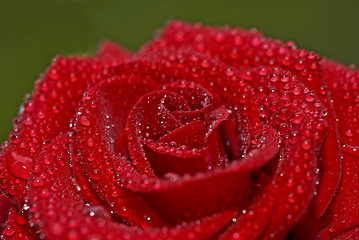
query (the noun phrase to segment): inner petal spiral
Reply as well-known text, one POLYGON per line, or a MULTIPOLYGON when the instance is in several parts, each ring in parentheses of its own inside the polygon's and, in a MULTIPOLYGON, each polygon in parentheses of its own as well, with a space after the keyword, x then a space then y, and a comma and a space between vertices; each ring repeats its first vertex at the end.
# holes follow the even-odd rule
MULTIPOLYGON (((218 127, 220 123, 227 119, 229 111, 224 108, 215 108, 211 94, 201 86, 197 84, 185 81, 179 81, 163 86, 161 90, 151 92, 140 98, 133 108, 128 117, 126 128, 130 155, 134 166, 142 166, 146 165, 152 169, 158 177, 162 177, 167 174, 175 173, 181 175, 187 173, 194 174, 198 172, 206 172, 216 167, 226 167, 228 160, 218 127)), ((146 173, 146 169, 141 169, 137 168, 141 173, 146 173)))

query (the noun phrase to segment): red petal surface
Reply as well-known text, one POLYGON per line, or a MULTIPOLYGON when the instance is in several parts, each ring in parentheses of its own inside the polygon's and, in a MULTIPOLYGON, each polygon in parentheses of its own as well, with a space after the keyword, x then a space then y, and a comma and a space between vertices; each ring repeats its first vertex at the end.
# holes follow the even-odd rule
POLYGON ((41 78, 35 84, 35 89, 32 94, 31 99, 27 101, 21 109, 19 115, 14 121, 14 128, 9 136, 9 140, 3 144, 0 159, 0 170, 1 168, 0 183, 1 187, 12 200, 20 207, 26 191, 25 187, 26 181, 33 166, 33 162, 40 150, 61 132, 66 132, 69 128, 69 122, 74 113, 81 96, 88 85, 96 82, 96 75, 106 67, 113 66, 114 61, 101 61, 97 59, 77 58, 78 57, 70 58, 58 57, 41 78))
MULTIPOLYGON (((196 54, 183 52, 177 53, 170 50, 166 50, 148 58, 161 62, 155 69, 166 69, 166 77, 171 76, 170 70, 182 78, 193 78, 213 93, 217 94, 222 101, 231 103, 235 101, 239 104, 247 103, 245 98, 243 101, 243 95, 229 96, 227 88, 234 92, 246 85, 248 89, 253 89, 257 93, 256 108, 263 121, 276 128, 283 139, 277 169, 272 169, 269 173, 275 175, 273 183, 278 192, 270 194, 276 195, 276 200, 280 205, 263 237, 276 237, 280 234, 286 234, 306 211, 308 206, 314 195, 317 178, 317 156, 319 156, 320 148, 323 142, 324 131, 327 125, 325 120, 327 115, 325 109, 315 97, 314 92, 305 87, 292 72, 262 67, 238 72, 219 63, 213 62, 196 54), (217 76, 227 76, 222 78, 217 76), (207 82, 202 82, 203 78, 207 82)), ((251 141, 246 146, 255 145, 255 136, 251 135, 251 141)), ((261 207, 266 207, 268 203, 263 199, 262 205, 258 204, 258 212, 261 207)), ((247 115, 245 111, 240 114, 247 115)))
POLYGON ((344 240, 357 239, 359 235, 359 227, 357 226, 355 227, 354 228, 342 233, 338 235, 331 239, 334 240, 344 240))
POLYGON ((30 179, 29 189, 29 198, 31 206, 29 212, 31 220, 35 225, 43 234, 46 239, 88 239, 92 238, 101 239, 202 239, 209 239, 214 236, 224 227, 229 223, 234 216, 232 212, 225 212, 218 215, 172 228, 149 228, 144 231, 137 227, 129 227, 123 224, 112 221, 109 213, 101 206, 97 206, 84 203, 80 196, 73 187, 73 182, 68 165, 69 158, 68 147, 69 143, 65 135, 59 135, 40 155, 37 159, 33 173, 30 179), (59 165, 56 158, 60 156, 64 161, 66 165, 59 165))
MULTIPOLYGON (((144 95, 137 90, 138 82, 142 82, 146 85, 147 79, 153 79, 159 81, 163 81, 158 77, 168 73, 164 68, 162 73, 158 68, 163 67, 160 65, 154 65, 140 62, 136 62, 118 67, 108 74, 110 76, 108 81, 103 81, 100 85, 95 87, 86 94, 84 98, 84 106, 78 111, 81 113, 77 118, 78 122, 75 127, 76 133, 78 139, 74 148, 81 148, 80 152, 84 156, 80 159, 88 160, 90 156, 90 161, 82 161, 85 166, 85 172, 88 177, 95 171, 95 178, 91 178, 91 183, 97 191, 101 192, 104 185, 109 189, 116 189, 107 184, 114 182, 111 179, 112 171, 105 171, 111 168, 111 160, 120 166, 116 172, 125 170, 135 176, 138 174, 131 166, 124 167, 124 165, 116 163, 115 157, 110 154, 106 154, 110 151, 102 147, 104 143, 109 144, 108 149, 115 147, 117 147, 116 138, 121 138, 122 134, 121 129, 122 123, 115 121, 121 121, 123 116, 116 116, 120 114, 127 114, 126 109, 131 108, 132 104, 123 99, 130 99, 130 102, 136 99, 135 94, 144 95), (124 103, 127 105, 120 109, 123 111, 118 111, 113 103, 124 103), (108 137, 103 125, 106 122, 111 130, 108 137), (100 107, 91 107, 93 102, 106 104, 100 107), (118 81, 113 80, 113 76, 118 75, 122 77, 118 81), (80 123, 82 117, 86 118, 85 125, 80 123), (94 151, 91 147, 96 146, 101 151, 94 151), (91 146, 86 144, 90 138, 91 146), (100 181, 96 176, 103 176, 100 181), (107 120, 102 117, 100 116, 107 116, 107 120), (101 157, 103 153, 107 158, 101 157), (118 91, 124 92, 118 95, 118 91), (106 113, 100 112, 106 109, 106 113), (131 93, 131 88, 135 91, 131 93), (91 161, 92 159, 96 159, 96 161, 91 161), (128 84, 127 79, 130 79, 128 84)), ((255 130, 258 123, 258 116, 255 109, 247 107, 246 112, 241 118, 245 119, 249 119, 247 123, 238 120, 239 127, 245 125, 249 128, 236 129, 239 133, 244 129, 245 133, 239 135, 247 135, 255 130)), ((236 90, 242 98, 246 98, 240 105, 238 101, 233 101, 233 104, 238 104, 238 110, 254 103, 248 100, 251 93, 245 93, 246 88, 236 90)), ((226 69, 221 69, 222 73, 219 75, 213 74, 212 78, 217 80, 223 78, 232 85, 238 84, 227 78, 223 71, 226 69)), ((177 81, 176 68, 175 71, 167 77, 173 81, 177 81)), ((194 76, 190 74, 183 79, 192 79, 199 80, 198 76, 194 76)), ((108 193, 101 198, 105 200, 112 198, 108 193)), ((131 139, 137 139, 133 136, 129 135, 130 151, 131 153, 131 139)), ((113 197, 114 201, 122 191, 115 191, 117 194, 113 197)), ((137 154, 142 153, 137 149, 133 152, 137 154)), ((216 120, 214 126, 221 122, 216 120)), ((150 126, 156 126, 156 121, 150 126)), ((138 170, 138 161, 135 165, 138 170)), ((145 91, 146 87, 140 88, 145 91)), ((208 82, 203 81, 207 86, 208 82)), ((233 87, 234 90, 239 87, 233 87)), ((149 168, 141 168, 149 170, 149 168)), ((123 172, 119 175, 127 173, 123 172)), ((174 123, 177 120, 173 119, 174 123)))
MULTIPOLYGON (((323 65, 324 75, 328 85, 329 90, 334 100, 334 105, 338 119, 339 130, 341 135, 343 151, 343 173, 341 185, 330 208, 321 220, 320 232, 317 234, 316 239, 329 239, 335 236, 339 239, 351 239, 346 237, 341 238, 336 235, 353 228, 359 224, 359 196, 358 192, 359 186, 359 154, 356 152, 359 151, 359 140, 358 136, 359 122, 359 71, 350 69, 340 64, 326 60, 324 60, 323 65)), ((356 231, 352 231, 348 236, 353 235, 355 239, 359 237, 356 231)), ((347 236, 345 233, 341 236, 347 236)))
POLYGON ((102 60, 112 62, 112 65, 118 65, 118 64, 127 60, 131 57, 131 53, 117 44, 109 40, 103 40, 100 44, 99 48, 97 52, 96 56, 102 60))
POLYGON ((118 216, 128 222, 143 226, 148 224, 157 225, 163 225, 162 220, 138 197, 120 186, 116 185, 115 176, 117 168, 123 168, 127 170, 129 174, 134 174, 138 171, 132 167, 129 161, 126 167, 125 165, 118 166, 117 159, 123 157, 128 157, 128 152, 117 152, 116 146, 116 142, 124 130, 127 117, 131 108, 141 96, 157 87, 156 84, 141 77, 124 75, 112 78, 102 82, 91 88, 85 93, 76 115, 73 125, 74 134, 71 138, 72 143, 71 146, 75 158, 72 164, 73 171, 78 173, 75 177, 82 182, 87 182, 91 190, 98 196, 99 200, 118 216))
POLYGON ((141 195, 159 213, 172 224, 185 220, 187 221, 209 215, 218 212, 226 210, 237 210, 242 208, 247 204, 253 189, 250 180, 250 173, 256 169, 262 167, 275 157, 278 151, 279 143, 279 138, 273 129, 266 127, 262 129, 263 136, 259 139, 260 143, 258 149, 251 150, 242 160, 233 161, 226 169, 218 168, 211 172, 205 173, 198 173, 195 175, 189 175, 179 176, 175 174, 167 175, 167 178, 159 180, 148 179, 139 177, 131 177, 120 179, 123 182, 127 183, 126 187, 141 195), (267 153, 264 156, 263 152, 267 153))
POLYGON ((297 50, 293 42, 289 42, 285 44, 278 40, 266 38, 259 32, 255 30, 248 31, 236 28, 222 27, 206 27, 199 24, 190 25, 179 21, 175 21, 169 23, 159 38, 145 46, 140 52, 140 58, 145 57, 151 54, 155 54, 163 49, 171 48, 201 53, 209 58, 218 60, 224 62, 230 66, 238 68, 257 67, 257 66, 278 67, 288 70, 307 86, 317 97, 327 110, 327 122, 329 129, 328 134, 324 143, 319 164, 319 180, 321 184, 317 188, 317 194, 313 202, 316 218, 322 216, 330 203, 339 185, 341 176, 341 150, 338 142, 339 136, 336 123, 330 96, 327 92, 327 88, 326 84, 323 80, 320 67, 319 56, 304 50, 297 50))
POLYGON ((26 102, 14 124, 9 140, 2 145, 0 156, 0 187, 15 205, 11 210, 3 236, 12 239, 39 237, 26 221, 27 212, 16 213, 29 189, 30 220, 44 239, 76 239, 91 238, 118 239, 248 239, 284 239, 293 226, 300 224, 292 233, 298 238, 311 238, 319 225, 320 231, 314 239, 353 239, 358 236, 359 214, 359 163, 358 119, 359 105, 359 72, 327 60, 323 60, 324 79, 322 75, 319 56, 296 48, 294 44, 265 38, 255 30, 247 31, 239 29, 204 27, 199 24, 190 25, 173 21, 156 40, 146 46, 135 56, 110 41, 103 41, 95 59, 65 58, 59 57, 36 84, 31 100, 26 102))
POLYGON ((129 115, 127 123, 127 131, 130 138, 129 143, 130 152, 132 157, 132 162, 136 161, 136 168, 139 161, 141 165, 145 165, 147 160, 155 172, 157 176, 161 177, 168 172, 180 174, 189 173, 206 172, 214 167, 223 165, 226 161, 226 155, 220 135, 216 127, 229 115, 223 108, 221 112, 215 108, 212 115, 211 105, 206 106, 202 109, 194 109, 190 105, 191 101, 200 103, 202 102, 195 98, 205 92, 202 88, 193 84, 186 85, 183 81, 181 89, 188 87, 193 90, 193 95, 189 97, 175 93, 173 89, 152 92, 142 97, 133 108, 129 115), (133 148, 134 143, 139 146, 144 146, 140 151, 143 155, 137 159, 139 147, 137 147, 135 152, 130 150, 133 148))
POLYGON ((0 195, 0 228, 1 232, 2 232, 6 221, 8 217, 8 213, 10 208, 11 207, 10 202, 8 198, 2 195, 0 195))
POLYGON ((9 216, 6 222, 6 225, 3 232, 2 233, 1 239, 13 240, 17 240, 21 239, 26 240, 33 240, 42 239, 36 234, 35 229, 31 228, 26 217, 28 217, 23 215, 23 211, 20 215, 18 212, 15 208, 11 208, 9 212, 9 216))
POLYGON ((239 215, 234 223, 221 234, 218 238, 220 240, 236 239, 241 240, 255 240, 260 238, 270 222, 273 216, 274 211, 277 206, 273 205, 277 202, 274 201, 275 197, 271 194, 276 190, 271 187, 267 188, 263 191, 259 191, 252 199, 253 203, 249 209, 243 210, 241 215, 239 215), (266 206, 263 206, 263 201, 266 201, 266 206))

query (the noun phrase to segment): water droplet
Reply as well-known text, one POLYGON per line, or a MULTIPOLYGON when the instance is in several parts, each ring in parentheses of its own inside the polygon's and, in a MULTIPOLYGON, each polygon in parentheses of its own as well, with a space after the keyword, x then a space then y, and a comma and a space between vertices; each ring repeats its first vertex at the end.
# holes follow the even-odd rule
POLYGON ((346 136, 348 137, 352 137, 353 135, 353 134, 352 130, 348 129, 345 133, 346 136))
POLYGON ((26 112, 30 113, 31 112, 35 109, 35 108, 32 102, 30 101, 26 103, 24 108, 26 112))
POLYGON ((19 155, 15 154, 17 153, 12 153, 12 155, 7 158, 7 165, 9 169, 9 170, 15 177, 26 180, 28 178, 29 174, 33 167, 33 161, 31 158, 19 155))
POLYGON ((18 135, 14 134, 12 134, 10 138, 10 142, 13 144, 18 144, 22 141, 22 137, 18 135))
POLYGON ((99 180, 101 177, 100 170, 98 169, 94 169, 96 170, 93 170, 91 174, 91 178, 94 180, 99 180))
POLYGON ((312 102, 316 99, 315 98, 313 95, 309 94, 305 96, 305 100, 308 102, 312 102))
POLYGON ((332 226, 329 226, 331 227, 327 230, 332 233, 335 231, 335 228, 333 224, 332 226))
POLYGON ((292 91, 293 95, 297 96, 301 94, 302 90, 301 87, 295 87, 295 89, 294 87, 292 91))
POLYGON ((28 116, 24 119, 23 124, 26 126, 31 126, 33 123, 33 121, 31 117, 29 116, 28 116))
POLYGON ((322 86, 319 91, 320 94, 324 96, 325 95, 327 94, 327 90, 326 87, 322 86))
POLYGON ((295 203, 295 199, 293 194, 291 192, 287 198, 288 203, 292 203, 291 204, 295 203))
POLYGON ((57 156, 55 160, 58 165, 62 167, 66 165, 65 164, 63 158, 60 156, 58 156, 58 158, 57 156))
POLYGON ((89 138, 86 142, 86 143, 88 147, 92 147, 94 145, 94 141, 93 138, 89 138))
POLYGON ((295 63, 294 68, 299 71, 303 70, 305 67, 305 62, 301 59, 300 59, 295 63))
POLYGON ((304 117, 302 114, 298 113, 294 115, 292 119, 292 122, 296 124, 300 124, 302 121, 304 117))
POLYGON ((81 116, 79 120, 82 125, 85 126, 90 126, 91 123, 88 117, 82 116, 81 116))
POLYGON ((307 150, 311 149, 312 145, 311 147, 311 144, 309 140, 304 140, 301 144, 302 149, 307 150))
POLYGON ((225 70, 225 75, 228 77, 230 77, 234 75, 234 73, 232 69, 228 68, 225 70))
POLYGON ((44 185, 45 184, 44 180, 40 179, 34 179, 32 183, 33 186, 36 187, 40 187, 44 185))
POLYGON ((10 236, 13 234, 14 234, 15 231, 14 230, 11 226, 7 226, 4 230, 3 232, 5 234, 3 235, 10 236))

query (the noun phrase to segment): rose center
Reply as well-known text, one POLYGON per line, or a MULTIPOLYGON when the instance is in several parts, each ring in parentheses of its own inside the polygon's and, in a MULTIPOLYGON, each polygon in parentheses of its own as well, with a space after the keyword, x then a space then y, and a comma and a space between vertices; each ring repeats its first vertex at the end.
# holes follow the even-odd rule
POLYGON ((143 162, 149 162, 149 166, 159 178, 169 174, 177 174, 182 175, 187 173, 192 174, 199 172, 206 172, 211 170, 216 167, 226 167, 228 160, 218 126, 222 122, 227 119, 229 112, 224 108, 215 108, 213 103, 211 94, 205 89, 199 85, 194 83, 184 81, 180 81, 163 86, 160 90, 149 93, 140 98, 133 108, 128 118, 126 127, 130 153, 133 165, 143 164, 143 162), (138 150, 139 146, 141 148, 140 155, 138 150))

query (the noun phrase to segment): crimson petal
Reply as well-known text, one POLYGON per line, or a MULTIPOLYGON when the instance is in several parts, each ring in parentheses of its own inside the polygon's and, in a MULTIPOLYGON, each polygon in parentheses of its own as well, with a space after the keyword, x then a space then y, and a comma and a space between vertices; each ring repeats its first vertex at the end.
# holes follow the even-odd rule
MULTIPOLYGON (((216 114, 208 116, 210 109, 206 106, 202 109, 197 110, 190 107, 190 103, 186 101, 186 96, 167 90, 152 92, 142 97, 133 108, 129 115, 127 122, 127 131, 130 138, 129 145, 130 151, 137 145, 136 151, 131 151, 132 162, 136 161, 136 168, 139 161, 144 162, 142 165, 149 161, 157 176, 162 176, 167 172, 174 172, 180 174, 188 173, 205 172, 214 167, 220 165, 225 162, 226 157, 222 141, 219 137, 220 135, 216 128, 221 121, 225 120, 228 115, 226 111, 213 111, 216 114), (140 158, 138 158, 140 152, 142 153, 140 158), (183 111, 186 109, 190 111, 183 111)), ((191 102, 194 97, 199 95, 197 90, 197 93, 188 98, 191 102)), ((201 88, 193 84, 192 88, 201 91, 201 88)))
MULTIPOLYGON (((25 187, 26 181, 33 166, 33 162, 40 150, 61 132, 66 132, 69 128, 69 122, 84 91, 88 86, 96 82, 96 75, 105 68, 113 65, 113 60, 112 62, 95 59, 73 57, 73 58, 58 57, 39 80, 35 84, 35 90, 33 91, 31 99, 26 102, 21 110, 19 115, 14 121, 14 128, 10 134, 9 140, 3 144, 0 159, 0 169, 2 169, 0 179, 2 189, 15 203, 19 207, 21 207, 23 199, 27 191, 25 187)), ((117 61, 116 65, 121 62, 117 61)))
POLYGON ((120 186, 115 185, 114 178, 117 168, 123 168, 128 170, 128 174, 138 174, 136 170, 130 164, 117 166, 116 158, 128 157, 128 152, 117 152, 118 149, 125 149, 123 148, 116 148, 116 142, 124 131, 126 122, 126 118, 129 112, 139 97, 157 87, 157 84, 137 76, 124 75, 108 79, 103 81, 89 89, 85 94, 79 106, 73 125, 74 134, 71 138, 71 150, 73 155, 72 164, 72 168, 78 181, 88 183, 90 190, 98 196, 99 201, 103 203, 120 218, 130 223, 144 226, 148 224, 159 225, 165 224, 140 198, 120 186))
MULTIPOLYGON (((262 121, 276 128, 283 138, 277 170, 272 171, 276 179, 271 183, 278 186, 272 189, 277 189, 276 201, 285 203, 285 207, 278 208, 273 219, 263 236, 276 236, 287 233, 305 213, 314 195, 317 178, 317 157, 324 139, 324 132, 326 128, 326 110, 320 103, 312 91, 299 81, 297 76, 288 71, 283 71, 277 68, 267 68, 263 67, 244 70, 238 72, 218 62, 212 61, 192 52, 165 50, 147 58, 157 62, 164 63, 166 67, 166 76, 170 76, 170 69, 180 78, 187 78, 191 76, 211 90, 216 88, 216 94, 230 103, 236 100, 240 104, 246 103, 246 99, 241 99, 239 95, 232 97, 228 95, 227 88, 234 92, 244 86, 248 86, 257 93, 256 108, 260 113, 262 121), (221 73, 228 77, 220 80, 212 78, 220 75, 221 73), (239 77, 244 78, 243 82, 238 81, 239 77), (202 79, 206 79, 207 83, 202 83, 202 79), (203 71, 203 69, 210 69, 210 71, 203 71)), ((254 143, 244 141, 244 146, 248 147, 254 143)), ((246 107, 242 115, 248 115, 246 107)), ((262 206, 267 206, 263 199, 262 206)), ((158 65, 157 69, 165 68, 158 65)))
POLYGON ((61 135, 53 140, 47 149, 43 151, 37 159, 33 173, 30 180, 29 189, 29 198, 31 206, 29 212, 31 220, 46 239, 83 239, 87 238, 108 239, 143 239, 147 240, 164 239, 185 239, 189 238, 198 239, 209 239, 213 237, 227 225, 234 216, 232 212, 225 212, 214 216, 173 228, 149 228, 145 231, 137 227, 129 227, 124 224, 113 222, 108 212, 101 206, 97 206, 85 204, 78 193, 72 188, 73 180, 70 170, 68 166, 69 160, 68 146, 69 142, 65 135, 61 135), (59 165, 56 159, 60 155, 63 159, 66 165, 59 165), (33 182, 41 179, 41 184, 32 184, 33 182), (62 214, 54 214, 54 212, 61 212, 62 214))
POLYGON ((2 234, 1 239, 14 240, 22 239, 27 240, 34 240, 41 239, 35 231, 35 229, 31 228, 26 218, 23 214, 19 214, 17 210, 15 208, 11 208, 9 212, 9 214, 8 219, 7 219, 5 228, 2 234))
POLYGON ((109 40, 103 40, 100 44, 99 48, 97 52, 96 56, 102 60, 107 61, 111 61, 113 66, 123 62, 127 60, 131 57, 131 53, 129 52, 125 49, 113 42, 109 40))
MULTIPOLYGON (((341 177, 341 149, 338 142, 339 137, 335 114, 330 95, 327 92, 327 85, 322 77, 320 65, 320 59, 318 55, 303 50, 297 49, 293 42, 289 42, 285 44, 280 41, 264 37, 261 33, 256 30, 245 30, 237 28, 233 29, 227 26, 223 27, 206 27, 198 23, 193 25, 178 21, 173 21, 168 24, 161 36, 143 47, 140 52, 138 57, 142 58, 152 54, 156 54, 163 49, 178 49, 182 50, 186 49, 191 52, 201 53, 209 58, 218 60, 236 68, 243 68, 265 66, 272 68, 279 67, 288 70, 307 86, 312 90, 327 110, 327 122, 329 130, 323 146, 319 168, 320 168, 319 177, 320 184, 313 202, 313 209, 317 218, 322 216, 332 200, 335 193, 338 189, 341 177)), ((228 70, 227 75, 233 74, 233 71, 228 70)))
POLYGON ((7 218, 8 218, 8 213, 11 206, 10 203, 9 199, 3 195, 0 195, 0 230, 2 231, 7 218))
POLYGON ((275 206, 276 203, 272 194, 275 190, 273 184, 271 187, 267 188, 263 191, 259 191, 252 199, 253 203, 249 209, 243 210, 241 214, 237 217, 235 222, 224 231, 218 238, 218 240, 236 239, 241 240, 255 240, 260 238, 270 222, 270 221, 273 216, 274 211, 277 206, 275 206), (263 201, 265 201, 266 205, 263 205, 263 201))
POLYGON ((218 168, 211 172, 205 173, 199 173, 195 175, 185 175, 181 177, 177 175, 167 175, 168 179, 162 179, 158 180, 150 179, 146 179, 140 176, 138 177, 130 176, 119 179, 122 182, 126 183, 127 188, 139 194, 167 220, 173 224, 177 223, 181 221, 194 219, 227 209, 241 209, 247 202, 247 200, 252 191, 252 187, 250 181, 250 174, 253 170, 263 166, 275 157, 279 148, 279 138, 275 131, 267 126, 262 129, 263 136, 257 140, 260 142, 258 149, 251 150, 242 160, 233 161, 226 169, 218 168))
POLYGON ((359 235, 359 226, 358 226, 354 227, 354 228, 342 233, 338 235, 331 239, 334 240, 344 240, 357 239, 359 235))
POLYGON ((352 228, 359 224, 359 196, 358 192, 359 186, 359 156, 354 149, 359 151, 358 129, 359 129, 358 117, 359 107, 359 71, 350 69, 338 63, 324 60, 323 64, 324 75, 328 85, 329 90, 334 100, 334 105, 338 119, 339 129, 342 138, 343 154, 343 175, 340 187, 330 208, 321 220, 320 230, 315 239, 328 239, 352 228))

